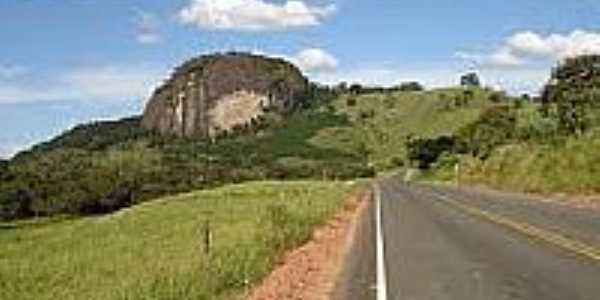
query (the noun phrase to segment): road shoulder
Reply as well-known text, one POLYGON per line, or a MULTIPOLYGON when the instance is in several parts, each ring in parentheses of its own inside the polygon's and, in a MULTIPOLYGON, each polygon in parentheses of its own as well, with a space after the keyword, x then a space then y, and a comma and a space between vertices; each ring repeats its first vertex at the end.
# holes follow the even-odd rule
POLYGON ((338 284, 338 280, 342 275, 346 258, 352 246, 358 221, 368 205, 369 193, 364 192, 354 196, 342 212, 338 213, 329 223, 315 232, 311 241, 299 248, 294 250, 286 255, 279 266, 256 288, 249 293, 248 300, 280 300, 290 299, 321 300, 332 299, 336 293, 336 288, 338 284))

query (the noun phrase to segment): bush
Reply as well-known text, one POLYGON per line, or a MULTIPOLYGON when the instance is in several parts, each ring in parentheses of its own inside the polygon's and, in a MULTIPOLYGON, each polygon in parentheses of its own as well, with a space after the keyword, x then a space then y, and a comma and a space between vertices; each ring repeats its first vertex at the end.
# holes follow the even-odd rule
POLYGON ((395 167, 404 167, 405 163, 404 159, 398 156, 393 156, 390 160, 390 164, 395 167))
POLYGON ((372 110, 364 111, 360 111, 359 114, 359 119, 364 120, 371 119, 375 117, 375 110, 371 109, 372 110))
POLYGON ((518 118, 518 125, 516 131, 516 138, 520 141, 539 143, 555 143, 561 139, 559 125, 556 119, 548 117, 544 117, 539 111, 533 111, 533 112, 523 115, 518 118))
POLYGON ((32 204, 34 197, 30 192, 23 190, 19 189, 17 190, 11 191, 0 194, 0 220, 12 220, 14 219, 30 217, 34 215, 32 208, 32 204))
POLYGON ((505 92, 499 92, 497 91, 490 94, 489 99, 492 103, 496 103, 497 104, 503 102, 505 102, 508 98, 508 97, 505 92))
POLYGON ((459 152, 463 153, 467 152, 476 157, 484 159, 490 155, 494 147, 507 143, 513 138, 516 126, 516 115, 509 105, 495 105, 483 111, 478 120, 460 129, 457 135, 461 142, 459 152))
POLYGON ((411 162, 415 162, 420 169, 428 169, 443 153, 454 151, 458 145, 458 141, 453 136, 441 136, 434 138, 410 138, 406 145, 407 145, 407 156, 411 162))
POLYGON ((89 215, 96 214, 104 214, 113 212, 118 210, 124 208, 131 206, 134 202, 134 190, 131 188, 122 188, 114 191, 104 197, 98 199, 94 201, 89 201, 82 203, 81 207, 78 208, 78 213, 89 215))
POLYGON ((349 107, 352 107, 356 106, 357 102, 356 98, 354 97, 348 97, 346 101, 346 105, 349 107))
POLYGON ((423 85, 418 82, 414 81, 412 82, 405 82, 400 84, 397 89, 400 91, 408 92, 419 91, 423 91, 424 89, 423 85))

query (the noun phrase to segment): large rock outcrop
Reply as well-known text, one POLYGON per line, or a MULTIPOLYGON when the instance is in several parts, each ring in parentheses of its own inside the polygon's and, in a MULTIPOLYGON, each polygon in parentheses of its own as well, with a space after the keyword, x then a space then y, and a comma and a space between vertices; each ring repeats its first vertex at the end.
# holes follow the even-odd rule
POLYGON ((157 88, 147 104, 141 125, 146 129, 156 130, 164 134, 173 134, 187 137, 213 135, 222 131, 227 131, 237 126, 248 124, 268 111, 287 113, 294 109, 306 95, 308 88, 308 81, 295 66, 281 59, 277 59, 243 53, 226 53, 228 54, 205 55, 190 60, 175 69, 171 77, 161 86, 157 88))

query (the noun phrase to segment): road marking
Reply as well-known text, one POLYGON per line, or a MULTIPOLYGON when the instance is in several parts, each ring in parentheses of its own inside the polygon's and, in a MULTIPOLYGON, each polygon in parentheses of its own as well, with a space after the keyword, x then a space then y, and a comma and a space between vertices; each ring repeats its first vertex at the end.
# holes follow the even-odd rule
POLYGON ((582 242, 569 238, 563 235, 536 227, 527 223, 520 222, 495 214, 479 209, 469 205, 462 204, 455 200, 447 196, 437 192, 433 192, 438 198, 447 204, 466 212, 474 216, 480 217, 494 223, 511 229, 527 236, 531 238, 540 240, 552 245, 586 258, 600 263, 600 250, 582 242))
POLYGON ((376 288, 377 300, 387 300, 387 292, 386 277, 384 253, 384 243, 382 225, 381 191, 379 185, 375 183, 374 188, 375 206, 376 232, 376 288))

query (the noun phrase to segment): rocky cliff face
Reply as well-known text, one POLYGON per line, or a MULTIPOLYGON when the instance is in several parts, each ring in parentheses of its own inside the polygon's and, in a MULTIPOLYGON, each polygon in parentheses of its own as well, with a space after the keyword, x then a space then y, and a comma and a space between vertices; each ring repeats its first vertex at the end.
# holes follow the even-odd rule
POLYGON ((268 111, 286 113, 294 109, 307 93, 308 81, 295 66, 281 59, 275 59, 243 53, 224 54, 200 56, 189 61, 177 68, 169 79, 154 92, 146 107, 142 122, 144 128, 158 131, 164 134, 173 134, 187 137, 213 135, 222 131, 227 131, 237 126, 249 123, 268 111))

